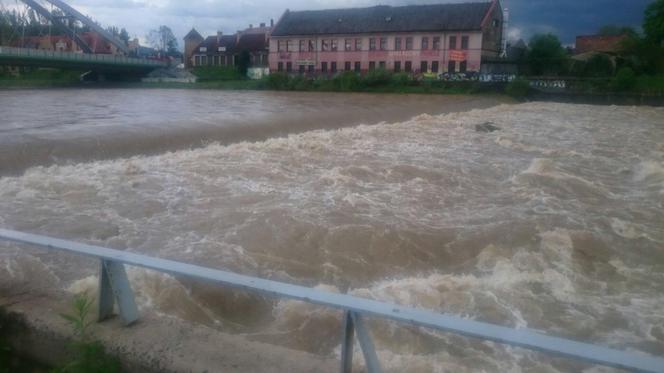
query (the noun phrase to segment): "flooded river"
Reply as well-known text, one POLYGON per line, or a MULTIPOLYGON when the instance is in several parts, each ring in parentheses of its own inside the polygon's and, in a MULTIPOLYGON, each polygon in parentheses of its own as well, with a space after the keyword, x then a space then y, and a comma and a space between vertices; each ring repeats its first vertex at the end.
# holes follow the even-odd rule
MULTIPOLYGON (((231 142, 151 155, 137 155, 133 149, 125 156, 92 162, 29 168, 20 174, 0 177, 0 226, 108 246, 278 280, 444 312, 513 327, 530 327, 550 334, 622 349, 664 356, 664 110, 660 108, 610 107, 538 103, 492 106, 480 100, 480 109, 443 115, 411 114, 474 105, 461 98, 427 97, 301 95, 242 93, 244 99, 223 110, 225 93, 185 92, 185 98, 171 97, 171 92, 156 91, 131 99, 136 91, 87 94, 68 91, 56 110, 70 113, 68 125, 59 120, 49 130, 42 105, 32 111, 5 104, 20 101, 11 93, 0 93, 4 123, 0 142, 15 144, 54 143, 97 137, 110 144, 114 125, 128 142, 152 132, 225 128, 213 119, 219 115, 233 123, 269 121, 270 113, 276 115, 275 133, 299 129, 289 136, 250 142, 231 142), (493 133, 477 133, 475 125, 490 122, 502 129, 493 133), (159 110, 164 127, 149 118, 159 110), (349 124, 385 122, 389 123, 341 128, 349 124), (86 104, 77 108, 75 96, 86 104), (296 116, 295 106, 307 112, 296 116), (333 128, 300 132, 306 128, 333 128)), ((325 355, 339 354, 339 313, 294 302, 262 299, 132 268, 129 272, 142 309, 186 319, 256 340, 325 355)), ((449 335, 373 323, 379 356, 390 372, 442 372, 570 372, 594 368, 524 350, 449 335)), ((90 260, 0 244, 0 278, 4 284, 30 284, 35 289, 52 286, 78 291, 96 288, 96 266, 90 260)))

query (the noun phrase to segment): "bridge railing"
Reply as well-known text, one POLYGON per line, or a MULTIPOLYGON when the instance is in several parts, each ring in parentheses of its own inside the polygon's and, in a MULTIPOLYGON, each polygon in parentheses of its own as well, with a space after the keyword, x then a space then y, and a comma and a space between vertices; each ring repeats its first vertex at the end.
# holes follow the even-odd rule
POLYGON ((294 299, 343 311, 341 367, 341 372, 352 372, 353 345, 356 335, 364 357, 368 371, 372 373, 382 371, 368 328, 365 323, 365 317, 379 318, 524 348, 582 360, 591 363, 641 372, 664 373, 664 359, 645 355, 634 354, 589 344, 545 335, 530 329, 514 329, 443 314, 346 295, 322 291, 315 289, 252 277, 133 253, 77 243, 53 238, 0 229, 0 239, 47 249, 58 250, 100 259, 99 292, 99 321, 110 317, 116 302, 121 316, 127 326, 138 320, 138 311, 124 265, 135 266, 173 275, 188 277, 271 297, 294 299))
POLYGON ((88 54, 67 52, 44 50, 24 48, 6 47, 0 47, 0 56, 10 56, 60 60, 65 61, 85 61, 118 65, 133 65, 156 66, 165 66, 167 63, 160 61, 121 56, 102 54, 88 54))

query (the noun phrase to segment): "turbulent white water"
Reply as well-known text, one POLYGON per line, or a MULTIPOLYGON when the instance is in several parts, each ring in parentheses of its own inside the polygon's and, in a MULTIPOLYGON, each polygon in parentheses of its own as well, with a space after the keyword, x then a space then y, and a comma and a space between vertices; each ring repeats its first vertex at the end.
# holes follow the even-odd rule
MULTIPOLYGON (((552 334, 628 350, 664 355, 664 109, 532 103, 438 116, 421 115, 407 122, 303 133, 256 143, 217 145, 155 156, 29 169, 23 176, 0 178, 0 226, 114 247, 187 262, 445 312, 514 327, 530 327, 552 334), (490 121, 503 130, 490 134, 475 132, 475 125, 490 121)), ((339 313, 288 301, 266 300, 141 270, 131 272, 142 307, 249 336, 253 339, 323 354, 339 353, 339 313)), ((391 371, 598 371, 568 361, 460 337, 377 323, 373 328, 380 354, 391 371)), ((0 245, 0 277, 4 283, 29 282, 34 289, 56 286, 77 291, 96 287, 96 266, 89 260, 0 245)))

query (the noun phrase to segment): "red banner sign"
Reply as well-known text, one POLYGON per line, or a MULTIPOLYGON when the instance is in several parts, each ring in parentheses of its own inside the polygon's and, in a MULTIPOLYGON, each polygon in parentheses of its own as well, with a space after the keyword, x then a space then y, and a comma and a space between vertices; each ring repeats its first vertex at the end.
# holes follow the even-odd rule
POLYGON ((449 59, 453 61, 466 61, 467 59, 467 53, 464 51, 451 51, 450 54, 449 59))

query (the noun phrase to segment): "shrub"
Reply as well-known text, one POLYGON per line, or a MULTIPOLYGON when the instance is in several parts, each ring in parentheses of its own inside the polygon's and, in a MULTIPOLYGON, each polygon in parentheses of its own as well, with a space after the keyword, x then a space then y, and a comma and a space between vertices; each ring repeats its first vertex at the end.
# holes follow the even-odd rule
POLYGON ((356 73, 352 72, 345 72, 339 75, 334 78, 335 84, 338 89, 342 91, 351 91, 356 90, 360 88, 362 84, 360 77, 356 73))
POLYGON ((597 77, 606 77, 613 76, 614 72, 614 64, 610 57, 604 54, 596 54, 587 61, 584 68, 586 76, 597 77))
POLYGON ((192 73, 197 77, 200 82, 218 81, 239 80, 246 78, 239 70, 233 67, 200 67, 192 70, 192 73))
POLYGON ((392 76, 392 80, 393 84, 400 86, 407 86, 411 84, 413 80, 412 79, 411 75, 407 73, 397 73, 392 76))
POLYGON ((392 74, 384 69, 376 69, 368 72, 364 78, 364 82, 367 87, 377 87, 389 85, 392 78, 392 74))
POLYGON ((506 89, 506 93, 513 98, 522 99, 526 97, 530 89, 530 85, 528 80, 522 78, 518 78, 508 83, 506 89))
POLYGON ((614 78, 611 83, 612 88, 617 91, 626 91, 630 90, 635 87, 637 81, 637 77, 634 71, 630 67, 626 67, 621 69, 614 78))
POLYGON ((53 371, 55 373, 117 373, 121 372, 121 366, 118 360, 107 354, 104 347, 100 342, 92 340, 90 332, 90 327, 93 322, 89 320, 92 307, 93 301, 87 294, 83 294, 75 296, 72 306, 73 314, 62 314, 61 317, 69 323, 75 335, 76 340, 71 346, 72 352, 74 352, 75 359, 66 365, 53 371))
POLYGON ((308 90, 310 89, 312 85, 312 81, 301 75, 297 75, 289 79, 288 85, 288 89, 293 90, 301 91, 308 90))
POLYGON ((289 88, 289 83, 290 79, 288 75, 284 73, 280 72, 276 72, 269 75, 264 79, 266 84, 269 89, 278 90, 284 90, 289 88))

